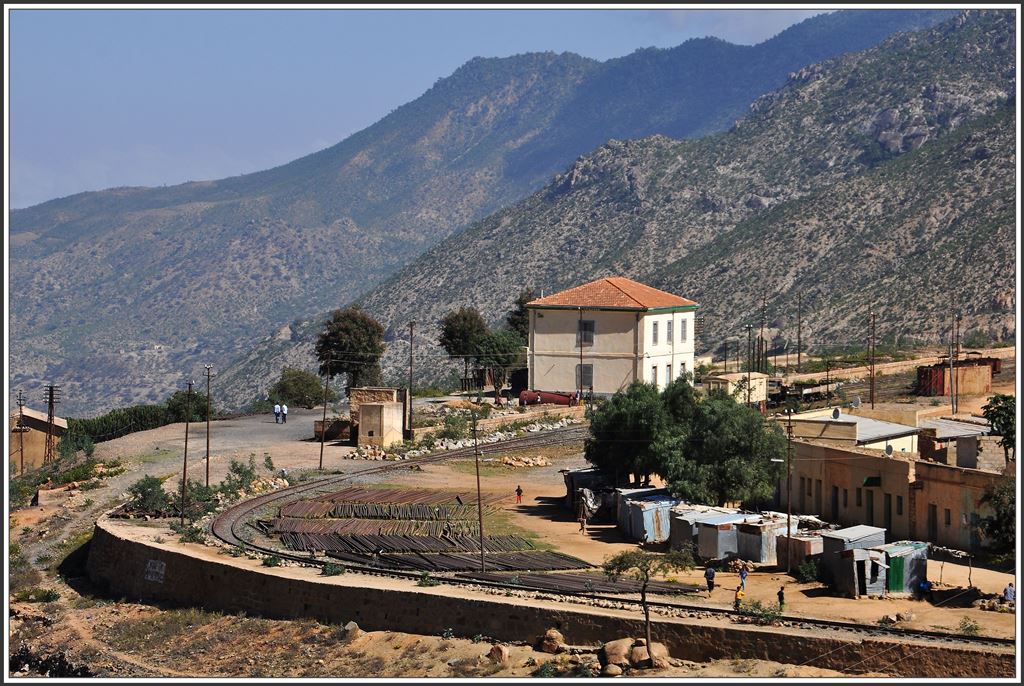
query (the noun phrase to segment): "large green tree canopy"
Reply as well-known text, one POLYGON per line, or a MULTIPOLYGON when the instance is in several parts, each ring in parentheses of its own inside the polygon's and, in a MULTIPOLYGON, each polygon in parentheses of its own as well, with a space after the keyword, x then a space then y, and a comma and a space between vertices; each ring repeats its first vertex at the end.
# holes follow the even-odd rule
POLYGON ((348 387, 379 385, 381 377, 380 359, 385 349, 383 337, 384 329, 376 320, 355 304, 347 308, 335 310, 326 322, 316 344, 316 352, 320 365, 320 373, 332 377, 343 373, 348 375, 348 387))
POLYGON ((481 339, 487 335, 487 326, 478 310, 472 307, 461 307, 444 316, 441 321, 441 332, 438 342, 445 351, 452 357, 461 357, 468 375, 469 360, 476 357, 479 351, 478 345, 481 339))
POLYGON ((597 409, 591 423, 591 438, 586 445, 586 459, 611 475, 633 474, 636 482, 653 473, 665 478, 673 492, 692 502, 721 505, 730 502, 762 503, 772 498, 780 472, 779 465, 771 460, 785 457, 786 443, 780 428, 753 409, 720 391, 701 398, 693 389, 689 377, 676 379, 661 393, 653 385, 636 382, 618 393, 597 409))

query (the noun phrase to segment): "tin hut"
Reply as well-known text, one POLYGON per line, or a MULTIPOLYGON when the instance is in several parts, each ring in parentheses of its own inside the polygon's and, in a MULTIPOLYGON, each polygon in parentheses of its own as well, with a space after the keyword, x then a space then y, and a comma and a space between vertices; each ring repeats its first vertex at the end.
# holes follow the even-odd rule
POLYGON ((722 514, 736 513, 735 509, 689 504, 684 504, 675 505, 670 512, 670 535, 669 539, 670 549, 679 550, 687 543, 696 546, 699 532, 699 523, 705 519, 722 514))
POLYGON ((821 556, 823 552, 823 539, 820 531, 793 531, 792 536, 787 535, 785 528, 777 535, 776 548, 776 553, 778 564, 786 566, 787 554, 792 550, 791 566, 799 566, 811 558, 821 556))
POLYGON ((670 534, 670 509, 680 501, 662 493, 628 501, 627 506, 630 520, 629 533, 630 537, 642 543, 654 543, 668 541, 670 534))
POLYGON ((835 590, 854 597, 871 593, 883 593, 885 586, 884 572, 880 573, 880 564, 884 565, 884 554, 877 553, 873 556, 868 554, 868 550, 885 544, 885 529, 866 525, 859 525, 842 529, 822 532, 823 542, 822 564, 824 580, 835 590))
POLYGON ((738 554, 738 546, 736 524, 740 522, 753 521, 759 519, 759 515, 736 513, 725 513, 706 518, 699 522, 698 545, 698 557, 709 560, 722 560, 734 557, 738 554))
POLYGON ((630 511, 628 505, 629 501, 655 495, 667 495, 667 490, 663 488, 646 487, 648 488, 615 488, 615 515, 618 527, 626 537, 636 541, 636 537, 632 530, 632 524, 630 520, 630 511))
POLYGON ((777 560, 777 549, 776 545, 778 534, 787 532, 787 522, 785 518, 769 517, 763 517, 755 521, 741 522, 736 524, 737 538, 737 554, 740 559, 760 564, 775 564, 777 560))
POLYGON ((574 470, 564 470, 563 474, 566 490, 565 505, 571 512, 576 513, 578 507, 579 489, 586 488, 594 491, 598 491, 611 484, 612 477, 595 468, 586 468, 574 470))
POLYGON ((886 589, 889 594, 907 594, 913 595, 921 581, 927 578, 928 544, 924 542, 910 541, 900 541, 876 547, 872 550, 881 552, 885 555, 886 571, 886 589))

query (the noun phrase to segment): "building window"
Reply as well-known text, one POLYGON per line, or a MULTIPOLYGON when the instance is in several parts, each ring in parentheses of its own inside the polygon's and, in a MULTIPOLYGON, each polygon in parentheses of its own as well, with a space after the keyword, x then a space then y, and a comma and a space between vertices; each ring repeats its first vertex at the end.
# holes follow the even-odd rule
POLYGON ((658 384, 658 371, 657 366, 651 366, 651 383, 657 386, 658 384))
POLYGON ((687 372, 687 366, 685 362, 681 362, 680 365, 680 377, 684 376, 687 372))
POLYGON ((589 388, 593 386, 593 364, 583 364, 585 365, 576 364, 576 375, 577 387, 585 389, 589 388))
POLYGON ((855 502, 857 507, 862 507, 862 489, 858 487, 855 491, 855 502))
POLYGON ((654 321, 652 324, 652 345, 657 346, 659 337, 658 332, 658 322, 654 321))
POLYGON ((903 497, 898 495, 896 497, 896 515, 903 515, 903 497))
POLYGON ((944 511, 944 522, 945 526, 951 526, 951 511, 947 507, 944 511))
POLYGON ((685 343, 688 339, 688 320, 684 318, 680 323, 680 342, 685 343))
POLYGON ((843 507, 846 508, 848 507, 848 491, 847 489, 843 489, 843 507))
POLYGON ((666 366, 666 383, 667 383, 671 382, 673 378, 672 373, 672 365, 670 364, 666 366))
POLYGON ((578 345, 593 345, 595 333, 595 320, 578 320, 578 345))
POLYGON ((671 343, 673 339, 673 320, 669 319, 666 324, 666 342, 671 343))

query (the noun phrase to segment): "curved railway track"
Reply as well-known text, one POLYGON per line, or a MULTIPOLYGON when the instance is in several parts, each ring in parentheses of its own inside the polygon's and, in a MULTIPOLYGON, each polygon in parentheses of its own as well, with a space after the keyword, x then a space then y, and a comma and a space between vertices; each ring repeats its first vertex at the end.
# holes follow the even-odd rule
MULTIPOLYGON (((463 448, 404 461, 384 464, 275 491, 240 503, 223 512, 213 520, 211 527, 212 534, 225 543, 310 566, 323 566, 327 562, 250 542, 241 538, 239 530, 253 512, 275 503, 294 499, 313 492, 332 488, 353 478, 406 468, 412 465, 435 463, 474 456, 474 448, 463 448)), ((794 628, 840 631, 866 638, 901 638, 962 645, 1001 647, 1015 647, 1015 639, 972 636, 934 631, 916 630, 783 615, 779 618, 794 628)), ((435 579, 444 584, 481 587, 502 591, 525 590, 568 598, 577 602, 608 603, 640 606, 639 600, 599 594, 528 589, 516 584, 464 578, 439 576, 435 579)), ((480 454, 492 454, 514 450, 563 444, 581 440, 586 436, 584 427, 551 431, 532 436, 494 443, 480 444, 480 454)), ((650 607, 666 611, 705 613, 720 616, 745 616, 732 609, 665 601, 648 601, 650 607)), ((419 580, 421 573, 384 569, 349 563, 345 567, 350 571, 377 576, 413 580, 419 580)))

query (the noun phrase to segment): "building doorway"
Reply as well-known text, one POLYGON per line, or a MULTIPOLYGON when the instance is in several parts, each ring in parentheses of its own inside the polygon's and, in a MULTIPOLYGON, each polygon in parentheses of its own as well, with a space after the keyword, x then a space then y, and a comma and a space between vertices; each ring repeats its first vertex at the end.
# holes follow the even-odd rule
POLYGON ((831 518, 833 522, 838 522, 839 516, 839 490, 837 486, 833 486, 831 490, 831 518))

